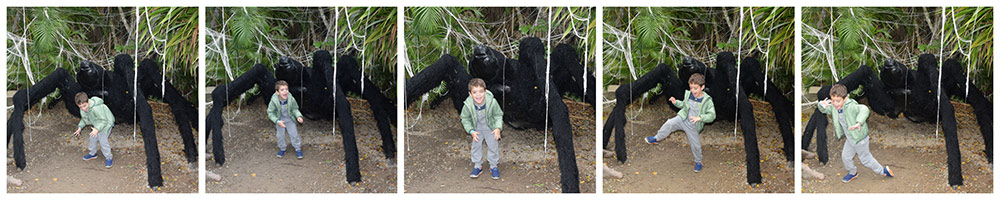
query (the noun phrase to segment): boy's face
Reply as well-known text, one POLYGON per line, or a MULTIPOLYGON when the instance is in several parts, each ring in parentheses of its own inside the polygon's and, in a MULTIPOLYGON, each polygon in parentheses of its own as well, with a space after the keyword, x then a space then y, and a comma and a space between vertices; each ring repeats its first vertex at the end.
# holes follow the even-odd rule
POLYGON ((85 102, 77 104, 78 107, 85 112, 89 112, 89 102, 85 102))
POLYGON ((470 96, 472 96, 476 104, 482 104, 484 103, 485 95, 485 88, 483 87, 471 87, 469 92, 470 96))
POLYGON ((703 90, 705 87, 705 86, 693 83, 689 83, 689 88, 693 96, 694 95, 696 97, 701 97, 702 95, 703 90))
POLYGON ((831 96, 830 99, 833 106, 837 109, 841 109, 845 102, 845 98, 836 96, 831 96))
POLYGON ((279 86, 279 87, 277 91, 279 95, 279 97, 283 100, 288 99, 288 87, 286 86, 279 86))

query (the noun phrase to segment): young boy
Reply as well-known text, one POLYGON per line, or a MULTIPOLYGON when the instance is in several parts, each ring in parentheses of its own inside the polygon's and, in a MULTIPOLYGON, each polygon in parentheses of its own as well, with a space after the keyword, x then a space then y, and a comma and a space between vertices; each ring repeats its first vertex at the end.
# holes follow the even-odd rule
POLYGON ((75 97, 75 102, 80 109, 80 113, 81 119, 78 125, 78 129, 73 133, 75 137, 80 134, 82 129, 87 125, 91 125, 91 127, 88 150, 90 151, 87 155, 83 156, 83 160, 91 160, 97 158, 97 145, 100 144, 100 150, 103 154, 106 160, 105 165, 106 168, 111 168, 113 163, 113 159, 111 151, 111 146, 108 139, 115 122, 115 118, 113 114, 107 106, 103 104, 103 100, 96 96, 88 99, 88 95, 83 92, 78 92, 75 97))
POLYGON ((702 153, 699 133, 703 128, 705 123, 709 123, 713 122, 716 116, 712 97, 704 93, 705 85, 705 79, 703 75, 698 73, 693 73, 689 79, 689 90, 685 91, 684 100, 676 100, 673 96, 669 100, 671 103, 680 109, 675 117, 668 120, 662 125, 655 136, 650 136, 645 138, 645 142, 652 144, 656 144, 668 136, 673 132, 679 130, 683 130, 686 134, 695 161, 694 172, 700 172, 703 166, 702 161, 702 153))
POLYGON ((830 91, 830 98, 820 101, 818 110, 825 114, 832 115, 834 127, 836 131, 836 135, 838 139, 846 135, 847 139, 845 142, 842 153, 842 160, 845 167, 849 173, 841 180, 846 183, 858 177, 857 168, 854 164, 853 160, 856 154, 863 165, 884 176, 893 177, 895 173, 887 166, 883 167, 879 163, 872 155, 869 149, 869 144, 868 129, 866 121, 869 114, 869 110, 867 106, 858 103, 854 100, 847 97, 847 90, 845 86, 840 84, 834 84, 830 91))
POLYGON ((300 138, 297 132, 296 123, 291 119, 295 119, 299 123, 303 123, 302 115, 299 110, 299 107, 294 97, 289 95, 288 86, 287 82, 280 80, 275 83, 276 92, 272 96, 268 106, 267 113, 270 120, 276 124, 276 131, 277 143, 279 150, 276 157, 282 158, 286 151, 287 144, 284 140, 286 131, 296 152, 297 159, 302 159, 303 157, 300 138))
POLYGON ((464 129, 468 131, 472 137, 471 153, 471 157, 474 167, 470 175, 471 178, 477 178, 482 172, 482 143, 485 141, 488 148, 487 160, 489 161, 492 179, 500 179, 500 173, 497 167, 499 160, 499 143, 503 121, 503 112, 494 98, 492 93, 485 89, 486 85, 483 79, 478 78, 470 80, 468 87, 470 96, 464 102, 464 106, 460 115, 464 129))

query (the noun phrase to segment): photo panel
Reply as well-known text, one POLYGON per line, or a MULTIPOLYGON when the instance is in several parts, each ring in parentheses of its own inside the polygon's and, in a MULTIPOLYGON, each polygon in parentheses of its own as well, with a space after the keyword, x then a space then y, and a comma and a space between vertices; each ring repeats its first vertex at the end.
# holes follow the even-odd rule
POLYGON ((407 7, 405 11, 405 91, 406 160, 405 173, 406 193, 595 193, 597 178, 595 173, 596 153, 594 148, 596 140, 595 107, 596 75, 596 7, 407 7))
POLYGON ((606 7, 604 11, 604 96, 603 115, 605 120, 603 132, 604 166, 605 176, 603 188, 605 193, 794 193, 794 136, 793 131, 794 95, 794 7, 606 7))
POLYGON ((949 193, 953 192, 988 193, 993 191, 992 139, 993 28, 993 7, 803 7, 802 23, 802 110, 804 133, 801 140, 804 159, 802 193, 949 193))
POLYGON ((396 21, 397 9, 393 7, 207 7, 206 12, 206 95, 210 103, 206 118, 208 132, 206 153, 207 193, 397 193, 396 142, 396 21))
POLYGON ((198 123, 197 110, 193 102, 197 102, 198 42, 198 7, 7 7, 7 82, 8 98, 7 150, 13 156, 8 158, 8 193, 198 193, 197 153, 198 123))

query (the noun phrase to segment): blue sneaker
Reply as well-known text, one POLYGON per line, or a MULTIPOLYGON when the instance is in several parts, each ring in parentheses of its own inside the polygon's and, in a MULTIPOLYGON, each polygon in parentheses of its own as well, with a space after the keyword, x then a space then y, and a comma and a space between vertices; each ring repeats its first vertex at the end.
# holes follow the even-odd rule
POLYGON ((649 144, 658 144, 658 140, 656 140, 654 136, 650 136, 646 137, 644 141, 649 144))
POLYGON ((113 163, 112 159, 107 159, 105 163, 105 167, 107 168, 111 168, 113 163))
POLYGON ((84 157, 83 155, 83 160, 85 160, 85 161, 94 159, 98 156, 95 154, 93 155, 87 154, 84 157))
POLYGON ((470 174, 470 177, 473 178, 478 178, 481 173, 482 175, 483 170, 480 168, 474 168, 470 174))
POLYGON ((494 179, 495 180, 500 178, 500 173, 498 169, 499 168, 491 168, 491 175, 492 179, 494 179))
POLYGON ((296 153, 297 159, 303 159, 303 154, 301 150, 296 150, 296 153))
POLYGON ((889 177, 894 177, 894 172, 888 167, 890 166, 885 166, 883 170, 883 175, 889 177))
POLYGON ((845 175, 842 180, 842 181, 846 183, 852 181, 850 180, 854 180, 858 175, 856 174, 852 174, 848 173, 850 174, 845 175))
POLYGON ((280 150, 277 154, 278 159, 279 158, 282 158, 286 151, 284 150, 280 150))
POLYGON ((703 166, 701 162, 697 162, 694 167, 694 172, 698 172, 702 171, 703 166))

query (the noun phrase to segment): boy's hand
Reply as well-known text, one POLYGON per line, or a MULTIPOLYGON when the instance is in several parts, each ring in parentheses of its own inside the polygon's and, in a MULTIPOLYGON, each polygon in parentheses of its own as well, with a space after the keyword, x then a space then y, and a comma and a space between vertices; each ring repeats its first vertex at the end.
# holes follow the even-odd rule
POLYGON ((98 135, 98 129, 92 127, 92 131, 90 132, 90 136, 93 137, 97 137, 98 135))
POLYGON ((302 124, 303 122, 303 121, 302 117, 298 117, 297 119, 298 123, 302 124))
POLYGON ((670 97, 669 100, 671 103, 672 104, 676 104, 676 98, 674 97, 670 97))
POLYGON ((701 120, 701 117, 695 116, 691 116, 693 117, 689 117, 689 121, 693 123, 695 123, 701 120))
POLYGON ((80 134, 81 130, 79 127, 73 134, 74 136, 78 136, 80 134))
POLYGON ((501 138, 501 134, 500 129, 494 129, 492 132, 494 136, 495 140, 500 140, 501 138))
POLYGON ((475 131, 473 131, 470 133, 472 136, 473 142, 479 141, 479 137, 478 136, 479 132, 475 131))
POLYGON ((286 128, 286 126, 283 121, 279 120, 278 121, 278 125, 283 128, 286 128))
POLYGON ((831 100, 828 98, 820 101, 819 102, 820 106, 825 107, 829 106, 831 104, 831 100))
POLYGON ((859 123, 855 125, 849 127, 849 130, 856 130, 860 128, 861 126, 861 124, 859 123))

